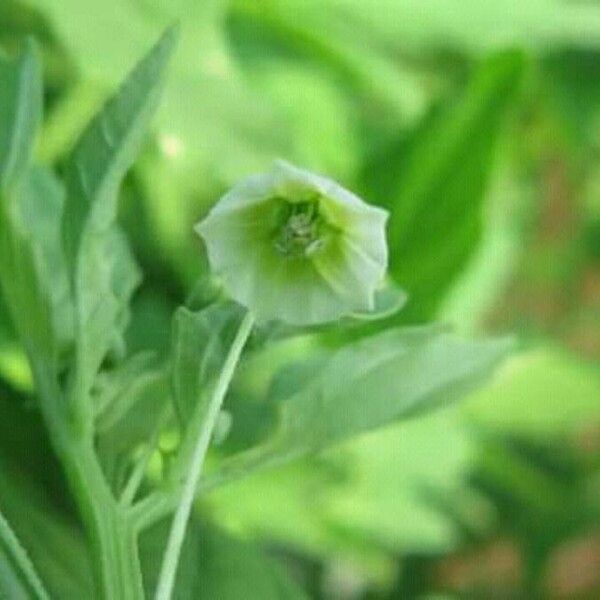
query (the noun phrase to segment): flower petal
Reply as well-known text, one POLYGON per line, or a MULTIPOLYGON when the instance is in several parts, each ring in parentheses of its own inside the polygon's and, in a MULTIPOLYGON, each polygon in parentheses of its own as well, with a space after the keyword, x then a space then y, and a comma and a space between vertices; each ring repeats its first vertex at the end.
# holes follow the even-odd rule
POLYGON ((205 239, 210 264, 215 272, 222 277, 225 288, 233 299, 248 307, 260 321, 278 319, 296 325, 310 325, 331 321, 353 312, 372 310, 375 291, 385 276, 388 257, 385 230, 388 214, 385 210, 369 205, 331 180, 279 160, 270 173, 248 177, 223 196, 205 219, 194 228, 205 239))

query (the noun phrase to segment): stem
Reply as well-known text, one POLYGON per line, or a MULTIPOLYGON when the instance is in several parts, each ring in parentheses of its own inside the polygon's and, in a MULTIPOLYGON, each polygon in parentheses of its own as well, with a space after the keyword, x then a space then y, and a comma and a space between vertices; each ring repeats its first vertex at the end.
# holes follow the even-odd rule
POLYGON ((72 421, 65 407, 64 398, 55 379, 38 365, 34 365, 34 373, 41 400, 40 404, 53 447, 65 471, 68 483, 77 504, 90 545, 98 595, 106 600, 143 600, 143 585, 137 547, 137 531, 129 514, 120 508, 105 478, 93 446, 93 438, 86 435, 87 429, 72 421))
POLYGON ((0 547, 9 560, 18 572, 18 576, 20 581, 27 590, 27 596, 39 600, 50 600, 50 596, 45 589, 26 552, 20 543, 17 537, 0 511, 0 547))
MULTIPOLYGON (((239 455, 226 460, 215 473, 201 479, 195 491, 196 495, 207 493, 225 484, 248 477, 257 471, 277 466, 292 460, 299 456, 294 454, 282 455, 276 453, 272 455, 270 447, 256 447, 239 455)), ((162 520, 177 507, 177 498, 172 489, 158 489, 132 507, 131 515, 137 531, 142 531, 162 520)))
POLYGON ((214 389, 208 405, 206 417, 200 430, 192 455, 189 467, 188 475, 183 488, 178 508, 174 517, 167 544, 160 573, 155 600, 169 600, 172 594, 180 555, 187 525, 192 508, 205 457, 219 412, 232 379, 244 346, 252 330, 254 319, 249 311, 245 316, 234 339, 214 389))
POLYGON ((127 513, 119 506, 106 481, 92 446, 79 444, 72 447, 69 453, 72 457, 63 461, 71 487, 75 495, 91 545, 96 581, 102 598, 109 600, 116 598, 127 600, 143 599, 143 586, 137 546, 137 533, 127 513))
POLYGON ((119 501, 120 505, 124 507, 129 507, 134 500, 146 473, 146 470, 154 452, 155 452, 160 434, 161 428, 165 420, 166 412, 163 412, 153 433, 147 445, 139 459, 136 463, 122 492, 119 501))

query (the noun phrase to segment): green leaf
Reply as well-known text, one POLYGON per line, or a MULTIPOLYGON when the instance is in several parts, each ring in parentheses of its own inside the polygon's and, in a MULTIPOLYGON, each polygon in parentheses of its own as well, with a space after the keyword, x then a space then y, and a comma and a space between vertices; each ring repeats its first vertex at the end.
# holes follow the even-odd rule
POLYGON ((141 352, 130 357, 111 370, 101 371, 96 379, 92 392, 94 402, 96 410, 97 428, 99 432, 106 431, 125 416, 128 411, 133 407, 147 386, 162 374, 156 366, 156 356, 151 352, 141 352))
POLYGON ((61 303, 60 283, 61 279, 60 267, 56 264, 57 252, 49 246, 54 235, 62 200, 60 191, 49 175, 30 168, 35 135, 41 117, 42 97, 40 69, 31 42, 16 61, 0 59, 0 286, 13 323, 31 358, 45 363, 44 368, 54 368, 60 317, 53 314, 53 304, 58 308, 61 303), (54 271, 46 270, 51 265, 54 271))
POLYGON ((451 500, 460 495, 473 457, 474 445, 458 411, 436 411, 423 418, 395 425, 361 437, 327 454, 332 468, 346 469, 348 476, 341 484, 325 492, 324 519, 356 544, 369 540, 374 545, 396 552, 434 552, 447 551, 460 544, 460 536, 456 523, 439 509, 436 501, 441 497, 451 500))
POLYGON ((176 42, 176 30, 170 29, 131 73, 116 95, 112 97, 82 135, 68 162, 66 180, 68 190, 63 219, 63 237, 73 283, 76 313, 77 349, 77 370, 79 393, 87 391, 108 351, 121 343, 114 332, 122 328, 130 296, 138 281, 139 277, 126 244, 115 229, 118 189, 123 178, 136 156, 158 102, 165 69, 176 42))
POLYGON ((352 318, 360 321, 376 321, 390 318, 403 309, 409 299, 407 293, 391 281, 387 281, 384 286, 375 292, 374 309, 369 312, 358 312, 351 315, 352 318))
POLYGON ((432 501, 433 493, 447 498, 460 491, 472 457, 473 445, 458 410, 436 411, 423 419, 415 419, 389 426, 348 441, 319 455, 266 471, 215 490, 200 500, 214 519, 235 531, 319 557, 342 556, 370 570, 380 560, 388 560, 390 552, 442 552, 454 547, 459 537, 456 527, 448 516, 439 512, 432 501))
POLYGON ((70 157, 66 173, 68 192, 63 225, 67 255, 74 265, 82 244, 82 237, 93 232, 103 233, 114 223, 118 190, 124 176, 132 164, 147 134, 147 130, 160 98, 165 70, 176 41, 177 31, 171 28, 163 36, 140 63, 133 70, 117 92, 106 104, 85 130, 70 157))
MULTIPOLYGON (((455 51, 477 53, 497 48, 501 45, 517 45, 542 51, 552 48, 597 48, 599 43, 600 17, 593 2, 576 3, 553 0, 532 0, 525 2, 514 0, 497 0, 493 2, 481 2, 477 0, 461 0, 461 10, 457 10, 455 3, 444 0, 404 0, 400 4, 394 0, 380 0, 377 11, 365 10, 365 4, 359 0, 336 0, 335 6, 339 18, 343 17, 347 23, 368 32, 382 44, 396 50, 414 49, 422 57, 424 51, 455 51)), ((330 16, 330 20, 335 21, 335 16, 330 16)))
MULTIPOLYGON (((181 556, 175 588, 174 598, 180 600, 191 600, 202 597, 218 600, 238 600, 242 598, 250 600, 297 600, 307 597, 300 589, 283 575, 275 562, 247 543, 237 540, 212 526, 201 524, 194 518, 189 525, 181 556)), ((144 572, 147 597, 152 597, 168 532, 167 524, 160 524, 142 535, 140 553, 144 572)))
POLYGON ((358 185, 364 196, 389 208, 392 214, 388 231, 391 259, 390 272, 394 279, 408 291, 411 301, 400 318, 413 321, 431 317, 446 292, 474 252, 481 235, 482 208, 499 136, 503 129, 508 112, 514 105, 524 66, 523 56, 515 52, 506 52, 494 56, 482 64, 460 101, 449 109, 434 114, 419 127, 407 141, 403 136, 372 156, 363 167, 362 182, 358 185))
POLYGON ((244 311, 240 306, 231 302, 216 303, 199 312, 192 312, 183 307, 179 308, 174 316, 172 355, 172 384, 175 407, 181 422, 184 426, 197 411, 198 404, 206 401, 205 394, 210 385, 219 374, 226 356, 243 317, 244 311))
POLYGON ((589 143, 593 143, 594 120, 597 114, 597 100, 600 93, 599 84, 600 78, 599 55, 598 51, 581 51, 570 50, 549 55, 543 64, 544 70, 544 77, 542 81, 546 98, 551 108, 555 109, 555 116, 560 125, 564 123, 569 142, 573 145, 568 149, 570 153, 585 153, 589 143))
POLYGON ((8 61, 0 55, 0 188, 5 190, 10 187, 27 168, 30 162, 35 138, 41 121, 42 109, 42 85, 40 65, 36 57, 34 44, 29 39, 19 57, 13 61, 8 61))
MULTIPOLYGON (((139 377, 134 376, 120 387, 118 382, 114 380, 115 388, 110 382, 104 391, 110 395, 113 403, 100 415, 97 424, 98 436, 97 447, 105 472, 115 491, 119 489, 131 461, 134 451, 147 444, 156 432, 169 404, 169 377, 163 368, 140 371, 139 377)), ((117 379, 125 373, 114 373, 117 379)), ((100 380, 105 380, 103 375, 100 380)), ((123 368, 128 369, 131 365, 123 368)))
POLYGON ((38 409, 25 398, 2 386, 0 399, 0 506, 21 544, 26 550, 46 589, 53 598, 93 598, 93 581, 87 551, 82 535, 75 525, 76 519, 72 514, 64 512, 67 490, 62 469, 51 449, 49 438, 38 409))
POLYGON ((582 363, 574 356, 558 348, 547 347, 515 356, 500 371, 493 384, 476 393, 465 406, 467 414, 474 423, 484 430, 530 437, 542 440, 554 436, 567 436, 600 421, 600 374, 594 365, 582 363))
POLYGON ((391 330, 344 348, 334 354, 329 363, 314 383, 301 390, 281 404, 280 428, 272 443, 280 453, 315 451, 340 440, 450 402, 478 385, 506 354, 510 346, 508 340, 491 340, 476 342, 463 341, 432 326, 420 328, 391 330))
POLYGON ((51 294, 47 284, 50 273, 44 270, 46 260, 40 240, 36 238, 29 228, 31 224, 24 221, 18 202, 26 193, 21 185, 5 195, 0 206, 0 281, 4 298, 14 325, 31 358, 40 358, 47 366, 54 367, 57 349, 55 341, 51 294))
MULTIPOLYGON (((475 341, 462 340, 436 326, 393 329, 348 345, 331 354, 325 365, 320 361, 310 364, 309 376, 295 377, 302 382, 294 393, 286 386, 279 386, 283 396, 276 404, 279 411, 278 425, 271 438, 262 445, 226 460, 213 477, 214 484, 244 475, 250 470, 288 461, 373 429, 447 404, 481 384, 499 362, 507 355, 512 344, 508 339, 475 341)), ((205 484, 212 485, 210 477, 205 484)))
POLYGON ((93 583, 87 550, 81 533, 74 525, 70 517, 60 514, 48 500, 47 491, 40 488, 16 469, 8 467, 3 461, 0 465, 0 503, 18 538, 27 551, 36 570, 52 598, 93 598, 93 583))
POLYGON ((18 539, 0 512, 0 597, 7 597, 15 600, 35 598, 44 600, 49 598, 26 552, 20 544, 18 539))
POLYGON ((42 287, 49 297, 53 336, 59 350, 66 348, 73 340, 73 309, 66 263, 62 250, 60 230, 65 196, 64 188, 56 177, 48 170, 36 166, 30 170, 23 182, 20 195, 20 221, 34 255, 37 276, 42 287))
POLYGON ((246 310, 234 302, 217 302, 195 314, 182 306, 176 311, 174 322, 172 356, 172 373, 171 382, 175 409, 183 435, 176 460, 173 464, 170 474, 172 480, 182 480, 188 468, 198 437, 205 424, 210 401, 217 381, 246 314, 246 310))

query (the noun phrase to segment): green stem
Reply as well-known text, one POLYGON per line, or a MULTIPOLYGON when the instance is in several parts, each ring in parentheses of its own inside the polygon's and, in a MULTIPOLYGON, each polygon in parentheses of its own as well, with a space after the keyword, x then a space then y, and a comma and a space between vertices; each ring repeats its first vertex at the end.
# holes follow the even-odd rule
MULTIPOLYGON (((280 465, 299 457, 294 454, 282 455, 277 453, 273 454, 270 446, 259 446, 226 460, 215 472, 206 477, 201 478, 196 489, 196 495, 207 493, 228 483, 248 477, 257 471, 280 465)), ((167 487, 166 489, 158 489, 132 507, 131 515, 137 531, 142 531, 161 521, 177 507, 177 491, 167 487)))
POLYGON ((50 596, 45 589, 26 552, 20 543, 17 537, 0 511, 0 547, 8 557, 9 561, 12 562, 25 589, 27 589, 27 597, 35 598, 37 600, 49 600, 50 596))
POLYGON ((167 544, 160 573, 155 600, 170 600, 173 591, 179 559, 187 525, 191 512, 205 457, 220 409, 232 379, 244 346, 251 332, 254 321, 253 316, 248 312, 241 323, 217 381, 208 405, 206 417, 200 430, 191 458, 187 478, 184 485, 178 507, 174 517, 167 544))
POLYGON ((143 599, 143 587, 137 547, 137 533, 128 515, 119 505, 107 484, 93 448, 85 444, 74 444, 70 449, 68 458, 63 460, 71 488, 74 493, 90 541, 97 585, 103 599, 135 600, 143 599))
POLYGON ((40 393, 42 411, 54 449, 65 471, 68 483, 77 504, 90 545, 97 591, 100 597, 106 600, 142 600, 144 596, 137 544, 137 531, 131 518, 118 504, 105 478, 93 445, 93 438, 85 434, 87 428, 82 429, 78 423, 74 423, 71 415, 65 405, 64 398, 53 376, 42 369, 34 369, 36 384, 40 393))
POLYGON ((156 451, 161 428, 165 421, 168 413, 164 411, 160 418, 151 437, 141 455, 136 463, 122 492, 119 501, 120 505, 126 508, 130 507, 134 500, 146 473, 147 468, 154 452, 156 451))

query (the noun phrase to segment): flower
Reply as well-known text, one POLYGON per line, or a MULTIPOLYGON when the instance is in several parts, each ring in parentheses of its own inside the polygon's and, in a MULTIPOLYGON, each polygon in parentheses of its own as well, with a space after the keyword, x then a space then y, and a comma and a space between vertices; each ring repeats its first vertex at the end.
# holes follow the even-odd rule
POLYGON ((220 199, 205 219, 194 228, 205 241, 211 267, 222 279, 226 291, 232 298, 252 311, 259 321, 279 320, 295 325, 312 325, 331 321, 355 311, 373 310, 375 292, 383 280, 387 267, 388 254, 385 233, 388 211, 367 204, 358 197, 331 180, 278 160, 269 173, 249 177, 234 187, 220 199))

